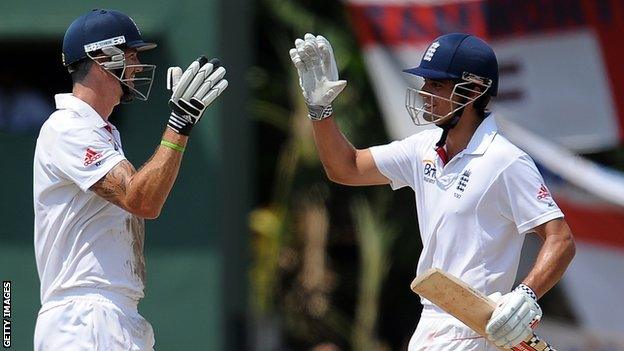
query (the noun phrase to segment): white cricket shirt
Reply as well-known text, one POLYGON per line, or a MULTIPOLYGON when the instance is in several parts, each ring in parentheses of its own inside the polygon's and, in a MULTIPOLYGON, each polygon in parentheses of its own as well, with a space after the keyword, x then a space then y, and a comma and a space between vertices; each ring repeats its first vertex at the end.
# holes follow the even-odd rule
POLYGON ((35 220, 34 241, 37 267, 41 285, 41 304, 52 298, 84 288, 89 288, 117 293, 138 301, 143 295, 145 270, 143 254, 144 230, 144 221, 100 197, 88 189, 120 162, 125 159, 118 130, 102 119, 90 105, 70 94, 59 94, 55 96, 57 109, 42 126, 36 145, 34 160, 34 206, 35 220))
MULTIPOLYGON (((428 130, 389 144, 370 148, 379 172, 389 178, 393 189, 409 186, 414 190, 417 208, 417 216, 423 247, 417 270, 419 274, 432 267, 443 269, 459 277, 478 290, 487 294, 510 291, 516 276, 524 235, 537 226, 553 219, 564 216, 550 195, 538 170, 530 157, 497 132, 494 116, 490 115, 479 126, 466 148, 444 165, 435 150, 435 145, 442 133, 442 129, 428 130)), ((430 305, 429 301, 423 300, 423 304, 430 305)))

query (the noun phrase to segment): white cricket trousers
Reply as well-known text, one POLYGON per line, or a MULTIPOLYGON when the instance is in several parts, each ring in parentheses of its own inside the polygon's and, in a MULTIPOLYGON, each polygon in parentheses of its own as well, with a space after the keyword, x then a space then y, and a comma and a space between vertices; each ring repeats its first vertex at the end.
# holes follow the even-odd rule
POLYGON ((416 329, 409 342, 408 351, 497 351, 498 349, 492 344, 459 321, 451 316, 437 312, 431 306, 425 306, 422 313, 421 318, 416 329))
POLYGON ((138 313, 137 302, 120 294, 94 289, 77 288, 68 293, 50 299, 42 307, 38 315, 34 336, 34 351, 115 351, 119 350, 130 351, 152 351, 155 343, 152 326, 138 313))

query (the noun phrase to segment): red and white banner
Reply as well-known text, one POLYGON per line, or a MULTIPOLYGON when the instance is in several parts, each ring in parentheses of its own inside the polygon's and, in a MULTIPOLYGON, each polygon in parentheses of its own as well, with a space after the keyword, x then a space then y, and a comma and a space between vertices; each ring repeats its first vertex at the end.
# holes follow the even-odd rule
POLYGON ((586 328, 624 334, 624 304, 611 302, 621 300, 624 293, 624 174, 600 166, 583 159, 560 147, 510 122, 500 119, 498 123, 503 134, 518 146, 530 154, 539 164, 546 181, 574 234, 577 242, 577 253, 562 282, 566 295, 579 321, 586 328))
POLYGON ((401 138, 417 130, 411 123, 404 106, 405 87, 415 84, 412 78, 400 71, 418 65, 426 45, 437 36, 451 32, 468 32, 483 38, 491 44, 498 56, 500 69, 500 87, 494 110, 505 112, 506 118, 521 124, 539 135, 553 140, 574 151, 588 152, 609 148, 618 144, 624 134, 624 67, 621 63, 624 51, 620 36, 624 31, 624 1, 566 0, 538 0, 394 1, 350 0, 348 6, 354 28, 362 47, 365 59, 384 114, 387 128, 394 138, 401 138))
POLYGON ((564 0, 466 0, 462 1, 404 0, 350 0, 347 5, 383 115, 387 129, 393 139, 403 138, 417 131, 405 108, 405 90, 419 82, 415 77, 402 73, 403 69, 417 66, 427 45, 437 36, 452 32, 468 32, 483 38, 493 46, 499 60, 500 76, 499 96, 493 102, 492 108, 498 116, 503 116, 503 133, 532 156, 544 169, 546 180, 558 203, 562 208, 578 242, 577 257, 566 274, 563 286, 581 325, 588 330, 609 330, 616 333, 624 333, 624 304, 618 303, 624 293, 624 175, 581 159, 569 152, 586 153, 613 148, 624 139, 624 75, 622 34, 624 30, 624 1, 564 0))

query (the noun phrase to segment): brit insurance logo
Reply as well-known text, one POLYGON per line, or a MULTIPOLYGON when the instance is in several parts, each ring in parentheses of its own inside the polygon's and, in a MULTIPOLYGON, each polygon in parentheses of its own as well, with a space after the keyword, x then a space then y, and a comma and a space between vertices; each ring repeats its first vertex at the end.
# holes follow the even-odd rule
POLYGON ((423 180, 426 182, 431 183, 435 183, 436 181, 436 168, 434 162, 431 160, 424 160, 423 163, 423 180))
POLYGON ((424 61, 431 61, 435 53, 440 46, 440 44, 437 40, 436 42, 432 43, 427 50, 423 58, 424 61))

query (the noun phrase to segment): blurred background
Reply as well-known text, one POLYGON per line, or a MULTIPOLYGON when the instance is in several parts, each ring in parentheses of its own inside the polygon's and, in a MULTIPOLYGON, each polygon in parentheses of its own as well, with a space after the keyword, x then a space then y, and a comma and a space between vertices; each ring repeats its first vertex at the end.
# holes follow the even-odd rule
MULTIPOLYGON (((142 62, 158 64, 150 100, 117 107, 111 119, 121 132, 126 156, 137 167, 147 160, 158 143, 168 115, 164 73, 169 65, 185 66, 202 53, 224 60, 230 85, 193 134, 178 180, 159 220, 148 221, 145 249, 148 274, 146 296, 138 309, 154 326, 157 350, 315 350, 404 350, 421 314, 419 299, 409 289, 421 248, 412 190, 391 191, 389 187, 350 188, 328 182, 317 157, 305 106, 288 53, 295 39, 309 32, 326 36, 332 43, 342 78, 350 83, 334 104, 335 115, 344 133, 357 148, 381 144, 418 132, 404 108, 405 87, 416 84, 400 71, 417 65, 429 41, 442 34, 457 31, 474 33, 490 42, 498 55, 501 74, 499 96, 492 105, 505 135, 534 157, 577 239, 577 256, 563 280, 541 300, 546 318, 538 332, 561 351, 624 351, 624 147, 624 68, 621 64, 624 2, 619 0, 468 0, 464 1, 350 0, 244 0, 60 1, 26 0, 0 3, 0 146, 3 157, 0 210, 0 280, 12 280, 12 349, 29 351, 40 301, 33 246, 32 157, 39 127, 54 109, 53 95, 71 90, 71 82, 60 60, 62 36, 73 19, 92 8, 114 8, 131 15, 147 39, 158 42, 158 48, 141 56, 142 62)), ((517 280, 529 270, 541 242, 528 235, 517 280)))

